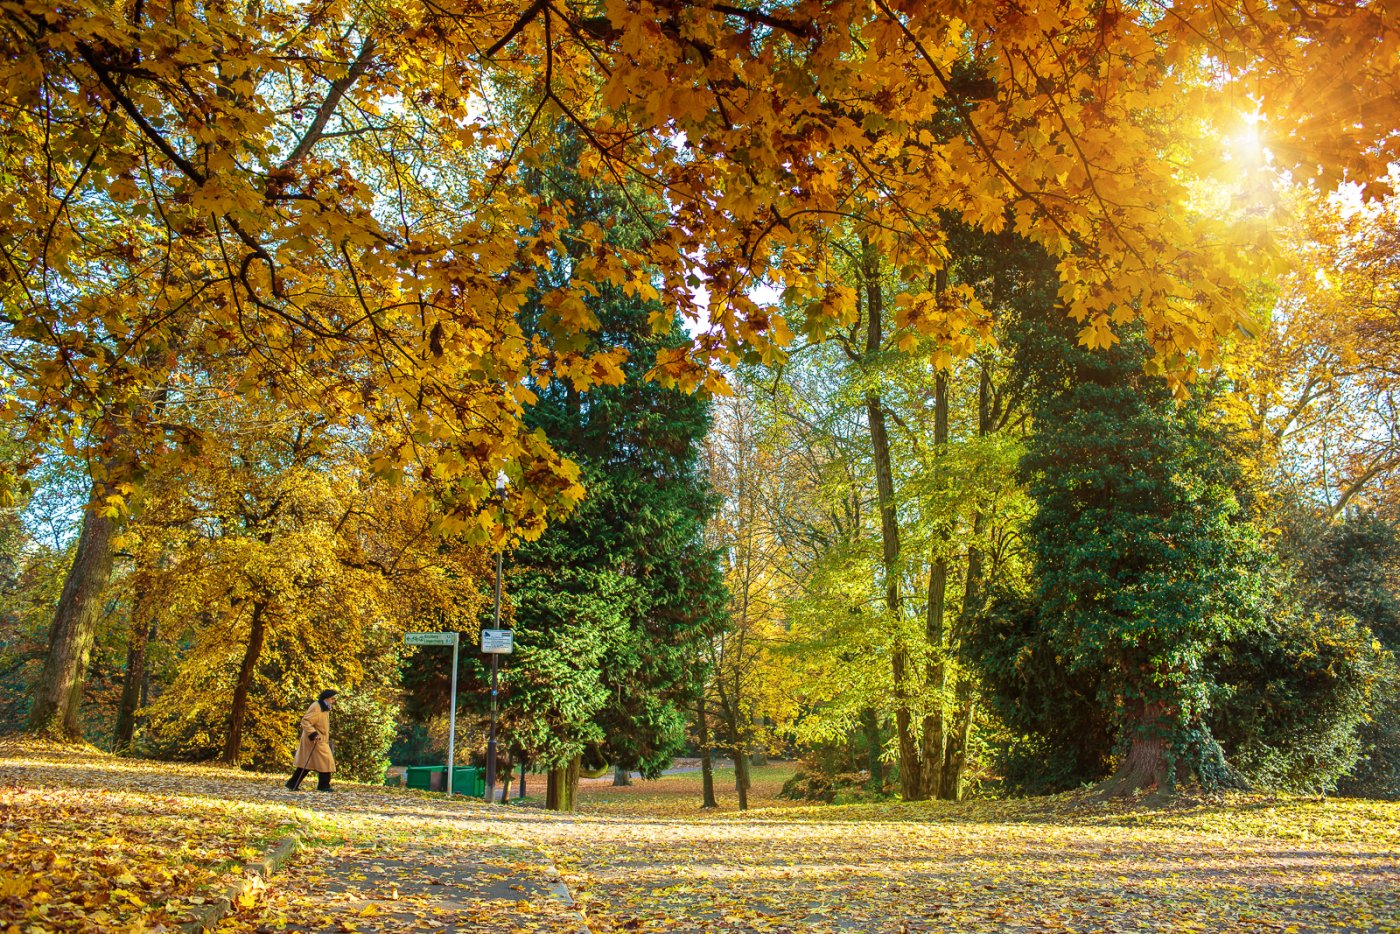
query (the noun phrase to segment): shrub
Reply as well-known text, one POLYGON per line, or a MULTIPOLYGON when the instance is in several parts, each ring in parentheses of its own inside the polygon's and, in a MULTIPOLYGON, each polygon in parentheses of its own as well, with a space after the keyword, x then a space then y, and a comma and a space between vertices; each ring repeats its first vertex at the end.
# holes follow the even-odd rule
POLYGON ((1359 735, 1363 752, 1355 768, 1338 783, 1338 793, 1348 796, 1400 800, 1400 666, 1392 664, 1390 676, 1370 721, 1361 728, 1359 735))
POLYGON ((399 704, 382 702, 371 693, 347 692, 337 698, 332 716, 331 735, 338 774, 343 778, 377 784, 383 781, 389 764, 388 752, 395 738, 400 709, 399 704))
POLYGON ((846 803, 887 797, 886 793, 870 791, 870 776, 867 771, 829 775, 819 772, 800 771, 785 782, 779 794, 783 799, 831 803, 846 803))
POLYGON ((1392 665, 1391 657, 1367 629, 1348 616, 1322 617, 1315 614, 1289 614, 1271 622, 1264 630, 1228 645, 1219 656, 1219 690, 1212 706, 1211 728, 1233 763, 1251 783, 1262 788, 1307 793, 1334 791, 1340 778, 1354 767, 1362 755, 1362 731, 1392 665))

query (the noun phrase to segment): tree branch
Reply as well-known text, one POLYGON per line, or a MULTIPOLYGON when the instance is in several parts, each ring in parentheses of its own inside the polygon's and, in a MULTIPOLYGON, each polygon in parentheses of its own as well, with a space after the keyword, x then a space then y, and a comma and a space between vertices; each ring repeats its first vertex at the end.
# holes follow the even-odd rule
POLYGON ((319 107, 309 127, 293 151, 281 165, 283 169, 289 168, 306 156, 322 137, 327 123, 347 91, 368 69, 376 48, 375 40, 367 38, 346 74, 333 82, 327 95, 319 107))

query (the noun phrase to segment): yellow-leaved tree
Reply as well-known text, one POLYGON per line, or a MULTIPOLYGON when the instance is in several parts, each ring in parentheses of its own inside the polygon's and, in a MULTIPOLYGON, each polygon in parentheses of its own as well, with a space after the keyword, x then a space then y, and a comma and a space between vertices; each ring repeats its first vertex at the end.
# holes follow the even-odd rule
MULTIPOLYGON (((118 541, 137 571, 126 578, 135 645, 141 645, 155 627, 179 659, 175 676, 146 711, 144 745, 176 757, 219 756, 228 763, 280 764, 290 756, 297 717, 309 699, 328 686, 372 693, 394 681, 403 632, 415 628, 469 629, 488 602, 489 552, 434 529, 442 516, 414 494, 424 481, 394 485, 373 474, 363 440, 329 430, 323 421, 246 405, 225 409, 219 434, 176 469, 157 470, 145 483, 139 515, 124 527, 118 541)), ((133 709, 142 670, 128 662, 126 695, 133 709)))
MULTIPOLYGON (((856 217, 889 267, 916 284, 946 263, 945 214, 994 230, 1009 224, 1059 257, 1063 301, 1090 346, 1112 343, 1114 327, 1141 317, 1164 366, 1177 372, 1204 357, 1242 319, 1246 279, 1268 260, 1263 223, 1233 223, 1192 198, 1195 177, 1211 172, 1221 137, 1262 108, 1277 158, 1303 175, 1373 177, 1394 157, 1396 17, 1388 2, 983 3, 813 0, 754 5, 663 0, 321 3, 16 0, 0 9, 0 167, 9 194, 0 210, 0 290, 5 332, 6 416, 90 463, 92 504, 59 608, 30 726, 55 736, 76 734, 76 698, 124 504, 151 460, 183 456, 188 438, 166 414, 171 377, 192 359, 215 358, 237 371, 235 390, 340 422, 360 417, 394 440, 373 467, 386 476, 410 470, 454 483, 444 525, 490 538, 537 535, 548 512, 564 510, 581 495, 572 467, 520 423, 533 381, 567 378, 580 388, 621 378, 616 350, 585 354, 579 335, 596 325, 583 299, 603 279, 707 323, 693 347, 662 352, 654 375, 686 387, 718 385, 720 364, 749 351, 772 360, 790 331, 779 313, 750 296, 755 284, 773 284, 813 328, 849 318, 853 299, 833 270, 832 221, 856 217), (535 160, 560 122, 589 142, 578 169, 653 189, 663 210, 637 207, 651 234, 631 247, 607 243, 588 219, 575 223, 521 186, 515 164, 535 160), (547 313, 528 339, 515 318, 556 243, 581 243, 586 256, 540 300, 547 313), (506 516, 487 494, 502 465, 518 480, 506 516)), ((957 313, 932 309, 909 320, 955 333, 957 313)))

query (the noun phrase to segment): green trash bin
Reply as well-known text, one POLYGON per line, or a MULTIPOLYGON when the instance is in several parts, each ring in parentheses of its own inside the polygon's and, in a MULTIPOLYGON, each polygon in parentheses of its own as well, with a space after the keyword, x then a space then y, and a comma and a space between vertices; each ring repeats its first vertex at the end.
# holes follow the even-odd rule
POLYGON ((417 766, 406 768, 406 784, 409 789, 432 790, 441 790, 445 788, 446 766, 417 766))
POLYGON ((485 794, 484 773, 480 767, 455 767, 453 774, 453 794, 473 797, 481 797, 485 794))
MULTIPOLYGON (((414 789, 445 792, 447 788, 446 779, 446 766, 418 766, 405 768, 406 787, 414 789)), ((478 797, 484 795, 484 772, 480 767, 455 767, 453 774, 453 794, 478 797)))

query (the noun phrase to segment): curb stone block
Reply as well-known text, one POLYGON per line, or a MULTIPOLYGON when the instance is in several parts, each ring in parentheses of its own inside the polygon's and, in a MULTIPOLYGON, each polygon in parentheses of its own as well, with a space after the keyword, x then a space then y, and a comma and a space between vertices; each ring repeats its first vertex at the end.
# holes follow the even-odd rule
POLYGON ((567 908, 574 909, 571 913, 573 920, 577 923, 576 934, 593 934, 582 912, 577 910, 576 903, 566 884, 556 869, 546 875, 546 885, 551 895, 567 908))
POLYGON ((211 903, 196 910, 194 920, 181 924, 180 929, 185 934, 199 934, 212 928, 219 921, 234 912, 242 899, 247 905, 256 900, 259 892, 266 888, 266 880, 281 868, 300 847, 300 840, 295 834, 280 840, 264 858, 244 865, 244 876, 230 885, 226 892, 211 903))

